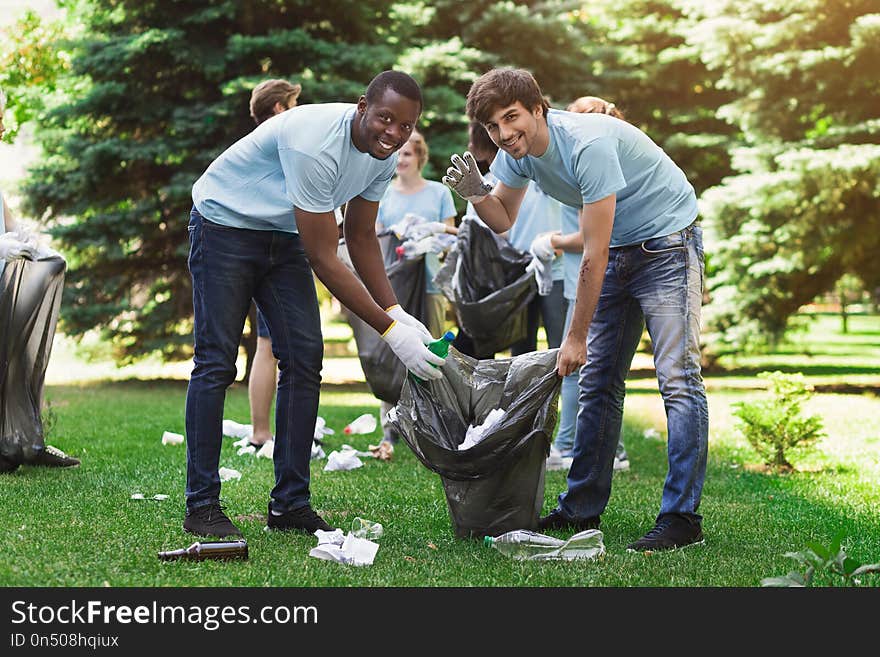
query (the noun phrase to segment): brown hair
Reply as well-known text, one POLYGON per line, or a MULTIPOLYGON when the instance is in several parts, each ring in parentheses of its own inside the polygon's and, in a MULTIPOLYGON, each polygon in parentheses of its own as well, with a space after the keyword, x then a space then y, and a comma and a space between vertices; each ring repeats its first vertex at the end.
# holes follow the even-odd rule
POLYGON ((286 80, 280 79, 270 79, 262 82, 255 87, 252 92, 249 106, 251 116, 258 125, 275 114, 274 108, 277 102, 287 106, 295 102, 301 91, 301 84, 292 84, 286 80))
POLYGON ((408 141, 412 144, 416 155, 419 169, 422 169, 427 164, 429 151, 428 146, 423 135, 414 129, 408 141))
POLYGON ((549 103, 543 95, 537 82, 530 72, 523 69, 501 68, 491 70, 479 77, 472 85, 467 96, 466 111, 469 118, 484 124, 488 122, 493 112, 520 101, 529 111, 541 105, 545 118, 550 107, 549 103))
POLYGON ((598 97, 592 96, 583 96, 574 100, 566 109, 568 112, 583 113, 600 113, 612 116, 619 119, 624 120, 624 116, 622 112, 616 108, 615 104, 598 97))

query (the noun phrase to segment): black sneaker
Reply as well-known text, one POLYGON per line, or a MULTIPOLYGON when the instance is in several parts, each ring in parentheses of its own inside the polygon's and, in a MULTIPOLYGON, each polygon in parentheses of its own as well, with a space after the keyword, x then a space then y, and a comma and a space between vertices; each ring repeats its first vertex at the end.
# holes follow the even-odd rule
POLYGON ((571 519, 564 516, 559 509, 554 509, 546 516, 539 518, 538 524, 538 528, 542 530, 561 530, 574 529, 581 531, 592 529, 598 529, 600 524, 600 520, 599 516, 580 519, 571 519))
POLYGON ((66 454, 61 450, 50 445, 46 445, 43 449, 36 452, 33 459, 27 464, 44 467, 54 467, 65 468, 80 466, 80 460, 66 454))
POLYGON ((223 507, 219 502, 215 502, 188 510, 182 528, 189 533, 205 536, 214 536, 222 538, 233 536, 242 536, 241 532, 226 515, 223 507))
POLYGON ((658 515, 654 528, 638 540, 627 546, 627 552, 636 552, 672 550, 695 544, 704 544, 704 539, 700 523, 701 522, 686 514, 672 513, 658 515))
POLYGON ((274 515, 270 505, 267 517, 267 528, 271 530, 293 530, 302 531, 311 534, 316 530, 331 531, 335 528, 326 523, 308 504, 280 515, 274 515))

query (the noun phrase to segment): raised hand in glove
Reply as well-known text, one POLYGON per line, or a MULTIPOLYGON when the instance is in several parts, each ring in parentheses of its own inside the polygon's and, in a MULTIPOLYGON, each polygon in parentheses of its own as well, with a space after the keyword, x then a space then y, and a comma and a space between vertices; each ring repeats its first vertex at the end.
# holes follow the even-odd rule
POLYGON ((22 258, 35 259, 37 251, 36 246, 20 240, 16 234, 12 233, 4 233, 0 235, 0 260, 10 261, 15 259, 22 258))
POLYGON ((465 152, 463 158, 454 153, 451 157, 452 166, 447 169, 447 173, 443 178, 443 182, 464 199, 474 204, 478 203, 491 193, 492 187, 484 179, 480 173, 474 156, 469 152, 465 152))
POLYGON ((546 232, 538 235, 534 238, 530 247, 530 251, 532 255, 541 260, 546 261, 552 260, 556 255, 551 239, 554 232, 546 232))
POLYGON ((424 345, 434 341, 435 339, 423 323, 402 309, 398 303, 386 309, 386 312, 392 319, 411 327, 419 331, 422 337, 424 345))
POLYGON ((382 337, 396 355, 410 372, 423 380, 438 379, 443 376, 438 367, 445 365, 445 360, 430 351, 425 345, 424 337, 418 329, 395 320, 382 337))

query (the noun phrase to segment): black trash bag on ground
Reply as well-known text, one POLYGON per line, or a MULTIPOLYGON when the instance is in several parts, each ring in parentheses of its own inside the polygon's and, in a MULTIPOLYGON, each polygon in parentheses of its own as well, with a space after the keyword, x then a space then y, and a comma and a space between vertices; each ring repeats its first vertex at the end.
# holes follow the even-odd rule
MULTIPOLYGON (((374 328, 349 311, 347 316, 355 338, 360 362, 367 382, 375 397, 391 404, 397 403, 406 374, 406 368, 374 328)), ((416 258, 399 260, 394 250, 401 243, 393 233, 387 232, 378 236, 386 266, 386 271, 393 290, 401 306, 404 310, 424 323, 426 311, 425 294, 425 271, 423 255, 416 258)))
POLYGON ((557 349, 528 353, 511 359, 476 360, 451 348, 443 369, 444 378, 422 384, 407 379, 394 413, 389 414, 390 423, 424 465, 441 476, 455 533, 459 538, 494 536, 515 529, 535 530, 543 501, 545 464, 557 418, 557 402, 562 380, 556 373, 557 349), (482 424, 490 412, 497 408, 505 410, 505 417, 487 431, 482 441, 465 450, 459 450, 469 426, 482 424))
POLYGON ((41 406, 45 376, 53 343, 61 301, 66 264, 59 256, 37 261, 18 259, 7 263, 0 282, 0 472, 8 472, 33 459, 35 453, 44 448, 44 431, 41 415, 41 406))
POLYGON ((525 270, 533 256, 517 249, 486 226, 466 217, 459 228, 457 243, 433 280, 453 304, 460 329, 472 338, 477 355, 490 357, 523 339, 527 334, 528 308, 537 291, 534 275, 525 270))

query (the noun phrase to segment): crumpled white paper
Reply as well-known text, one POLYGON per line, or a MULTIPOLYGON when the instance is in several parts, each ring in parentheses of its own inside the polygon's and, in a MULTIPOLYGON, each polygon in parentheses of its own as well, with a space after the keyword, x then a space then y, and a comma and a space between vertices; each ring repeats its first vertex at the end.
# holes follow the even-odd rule
POLYGON ((490 411, 482 424, 476 426, 472 425, 467 429, 464 441, 458 447, 459 450, 465 450, 474 446, 483 440, 488 432, 504 418, 506 412, 503 409, 497 408, 490 411))
POLYGON ((233 469, 224 467, 220 467, 218 471, 221 483, 232 480, 240 480, 242 476, 241 472, 233 469))
POLYGON ((171 445, 182 444, 184 441, 184 437, 182 434, 166 431, 162 435, 161 441, 163 445, 171 445))
POLYGON ((135 500, 148 500, 163 501, 169 498, 169 496, 165 494, 156 494, 150 498, 146 498, 142 493, 135 493, 130 496, 130 499, 135 500))
POLYGON ((250 438, 253 434, 253 427, 249 424, 241 424, 232 420, 223 419, 222 424, 222 433, 224 435, 236 438, 250 438))
POLYGON ((324 471, 341 471, 352 470, 363 466, 363 463, 358 456, 356 451, 350 449, 341 451, 335 450, 330 453, 327 463, 324 468, 324 471))
POLYGON ((309 552, 309 556, 324 560, 333 561, 347 565, 362 566, 372 565, 379 548, 377 543, 354 536, 350 531, 339 544, 342 533, 338 528, 333 532, 322 532, 317 529, 315 533, 319 541, 318 545, 309 552), (319 536, 319 531, 324 536, 319 536))

